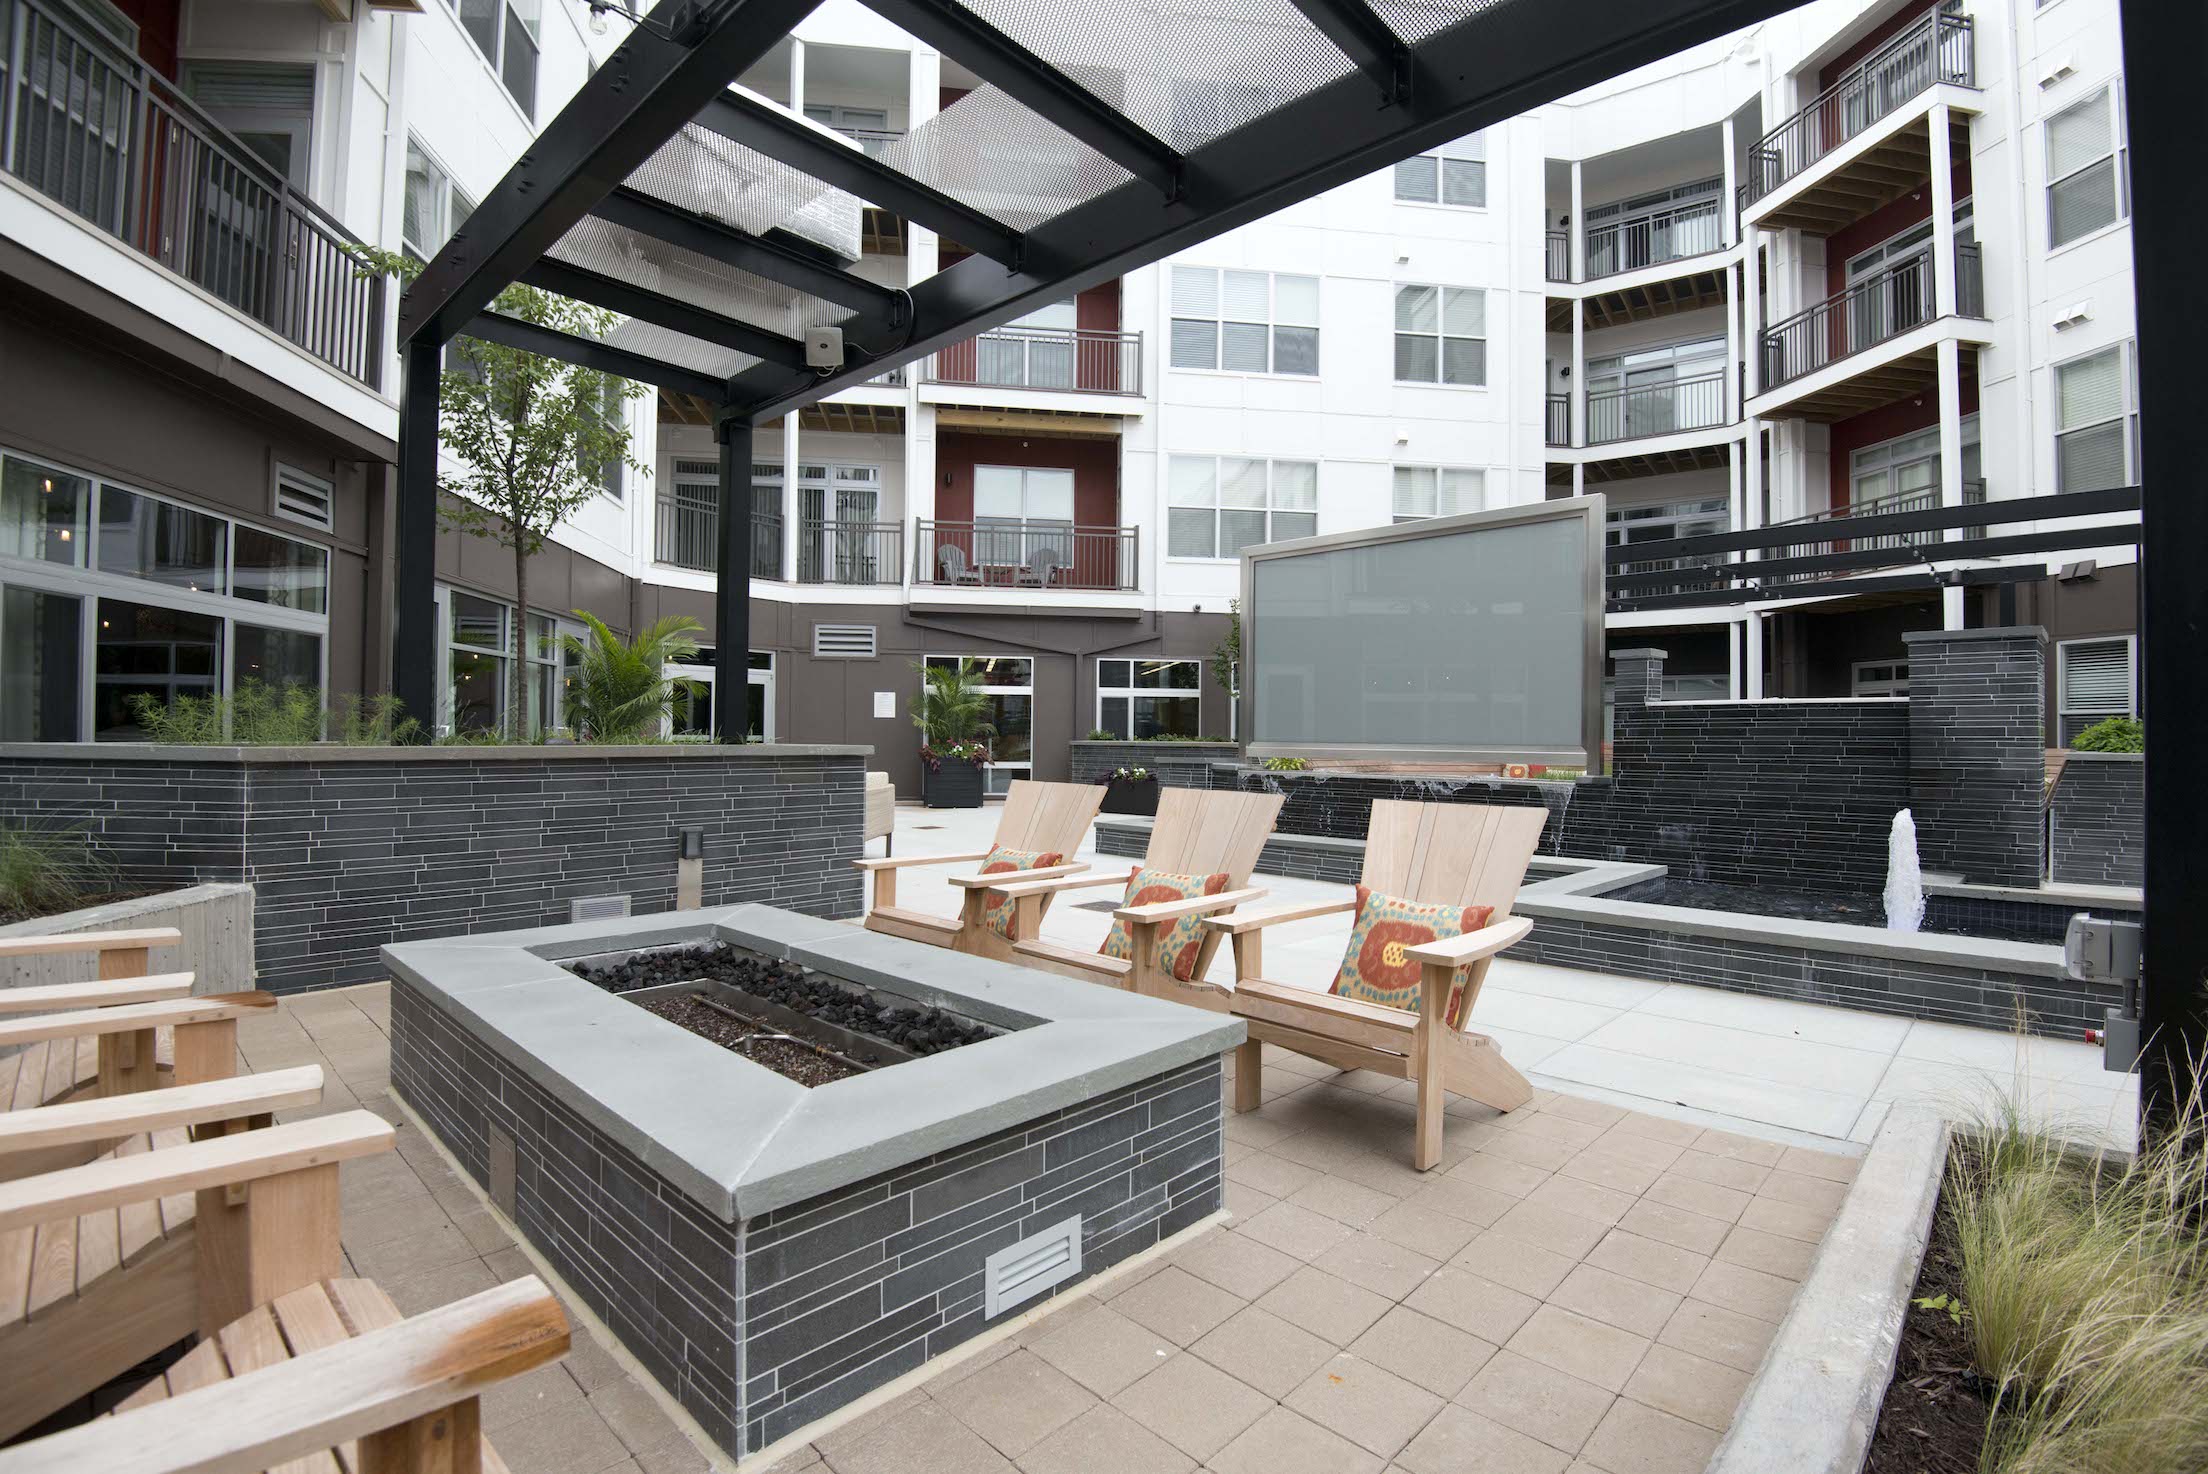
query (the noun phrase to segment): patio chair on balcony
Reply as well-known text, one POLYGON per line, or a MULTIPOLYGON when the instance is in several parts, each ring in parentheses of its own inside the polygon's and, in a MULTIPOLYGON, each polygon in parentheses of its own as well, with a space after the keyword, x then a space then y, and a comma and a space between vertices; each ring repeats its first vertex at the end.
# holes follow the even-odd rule
POLYGON ((1052 587, 1064 562, 1060 548, 1046 545, 1035 548, 1014 576, 1017 587, 1044 589, 1052 587))
POLYGON ((1232 937, 1236 979, 1232 993, 1215 995, 1248 1025, 1249 1039, 1236 1052, 1234 1110, 1247 1113, 1262 1105, 1262 1049, 1268 1042, 1345 1070, 1363 1069, 1416 1082, 1415 1166, 1424 1172, 1440 1163, 1446 1090, 1507 1112, 1531 1099, 1531 1085, 1502 1056, 1494 1040, 1467 1027, 1491 960, 1531 931, 1532 921, 1509 915, 1547 816, 1543 808, 1379 800, 1373 803, 1360 882, 1352 898, 1213 919, 1204 923, 1209 934, 1232 937), (1269 926, 1337 913, 1355 916, 1342 963, 1328 993, 1263 980, 1262 936, 1269 926))
POLYGON ((939 570, 938 582, 951 585, 981 585, 984 580, 980 569, 970 564, 964 550, 956 546, 946 545, 938 548, 937 559, 939 570))
POLYGON ((1223 1009, 1224 1003, 1200 982, 1215 953, 1219 935, 1202 926, 1203 918, 1267 894, 1246 884, 1285 798, 1278 794, 1171 788, 1162 792, 1143 861, 1125 873, 1006 884, 1002 893, 1013 902, 1011 960, 1046 971, 1157 997, 1223 1009), (1051 942, 1039 935, 1045 902, 1062 891, 1101 886, 1122 886, 1125 895, 1102 949, 1093 953, 1051 942))
POLYGON ((996 889, 1006 881, 1035 881, 1075 875, 1090 868, 1085 862, 1070 862, 1100 808, 1104 793, 1102 785, 1016 780, 1009 785, 991 848, 975 853, 855 860, 856 867, 872 876, 873 897, 863 924, 870 930, 1002 960, 1009 958, 1013 907, 996 889), (899 872, 910 867, 979 864, 974 874, 952 877, 950 883, 964 892, 959 916, 949 918, 898 906, 896 882, 899 872))

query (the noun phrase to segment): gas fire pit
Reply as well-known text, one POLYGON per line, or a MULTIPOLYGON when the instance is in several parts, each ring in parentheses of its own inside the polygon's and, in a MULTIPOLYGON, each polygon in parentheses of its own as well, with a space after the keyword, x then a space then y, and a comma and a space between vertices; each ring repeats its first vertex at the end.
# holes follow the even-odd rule
POLYGON ((740 906, 390 946, 393 1090, 634 1355, 731 1455, 747 1456, 994 1325, 1211 1216, 1222 1206, 1221 1053, 1245 1037, 1239 1021, 771 908, 740 906))

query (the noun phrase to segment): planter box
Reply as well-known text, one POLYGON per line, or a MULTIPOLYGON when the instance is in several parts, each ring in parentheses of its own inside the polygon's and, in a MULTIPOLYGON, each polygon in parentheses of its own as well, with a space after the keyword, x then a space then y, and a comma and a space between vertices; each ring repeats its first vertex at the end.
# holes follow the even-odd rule
POLYGON ((1231 762, 1239 757, 1239 746, 1230 743, 1177 742, 1080 739, 1070 743, 1069 778, 1074 783, 1100 782, 1115 769, 1141 767, 1154 774, 1158 783, 1170 787, 1208 788, 1213 786, 1212 769, 1215 764, 1231 762))
MULTIPOLYGON (((153 948, 151 964, 156 971, 193 971, 195 995, 244 991, 255 987, 253 887, 245 884, 221 883, 192 886, 0 926, 0 938, 174 926, 183 934, 179 946, 153 948)), ((0 961, 0 988, 40 986, 95 980, 97 973, 97 954, 83 953, 0 961)))
POLYGON ((1108 783, 1101 807, 1104 813, 1155 816, 1163 783, 1153 778, 1140 781, 1116 781, 1108 783))
POLYGON ((946 759, 934 770, 923 769, 922 785, 924 805, 933 808, 974 808, 982 805, 985 787, 982 764, 946 759))

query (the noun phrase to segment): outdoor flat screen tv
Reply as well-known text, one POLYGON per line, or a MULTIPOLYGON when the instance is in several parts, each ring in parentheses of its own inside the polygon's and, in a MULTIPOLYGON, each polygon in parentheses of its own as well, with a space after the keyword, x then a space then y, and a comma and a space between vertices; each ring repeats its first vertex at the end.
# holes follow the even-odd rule
POLYGON ((1244 550, 1242 576, 1241 734, 1251 756, 1542 763, 1599 768, 1602 724, 1604 500, 1600 495, 1275 543, 1244 550))

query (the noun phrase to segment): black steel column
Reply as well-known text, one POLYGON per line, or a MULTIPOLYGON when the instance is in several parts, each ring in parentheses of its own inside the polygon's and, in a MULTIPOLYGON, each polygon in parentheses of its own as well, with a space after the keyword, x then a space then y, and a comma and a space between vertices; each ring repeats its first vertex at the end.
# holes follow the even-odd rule
POLYGON ((2202 1001, 2208 966, 2208 844, 2199 820, 2208 810, 2208 681, 2202 680, 2202 651, 2208 648, 2208 502, 2201 469, 2208 466, 2208 418, 2198 411, 2197 349, 2208 333, 2208 294, 2200 289, 2198 244, 2208 233, 2208 196, 2199 189, 2197 136, 2200 75, 2208 54, 2208 7, 2157 0, 2122 0, 2121 15, 2128 106, 2143 468, 2142 712, 2146 735, 2146 863, 2141 1085, 2143 1127, 2167 1120, 2192 1087, 2194 1063, 2208 1046, 2208 1013, 2202 1001))
POLYGON ((718 539, 716 560, 714 738, 722 743, 743 743, 748 736, 749 582, 752 563, 751 478, 753 431, 749 421, 726 413, 715 425, 719 451, 718 539))
POLYGON ((404 715, 419 722, 426 740, 436 723, 439 685, 434 590, 438 515, 437 492, 439 405, 442 351, 439 344, 422 338, 402 347, 398 445, 398 473, 393 624, 393 690, 404 705, 404 715))

